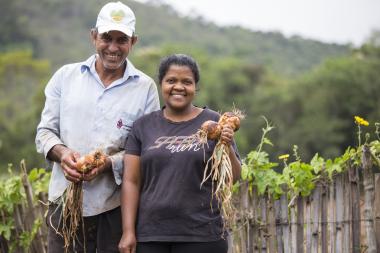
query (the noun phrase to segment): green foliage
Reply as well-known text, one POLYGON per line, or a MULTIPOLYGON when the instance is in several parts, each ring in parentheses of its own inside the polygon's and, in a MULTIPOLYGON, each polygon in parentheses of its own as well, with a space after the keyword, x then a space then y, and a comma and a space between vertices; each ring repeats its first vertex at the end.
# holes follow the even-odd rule
POLYGON ((14 227, 14 220, 12 219, 6 219, 6 221, 2 221, 2 223, 0 223, 0 235, 4 237, 5 240, 9 241, 11 237, 12 228, 14 227))
MULTIPOLYGON (((362 163, 362 153, 363 145, 368 145, 371 153, 373 164, 380 166, 380 143, 379 138, 371 141, 368 138, 366 142, 356 148, 347 148, 343 155, 335 158, 326 160, 317 154, 315 154, 309 163, 302 162, 297 145, 293 149, 295 161, 288 163, 289 154, 279 156, 279 159, 283 160, 282 174, 275 171, 279 164, 271 161, 266 151, 262 150, 265 143, 269 143, 266 135, 273 129, 266 120, 266 126, 263 130, 261 141, 256 149, 250 152, 244 162, 242 168, 241 179, 249 183, 250 189, 255 186, 259 195, 269 195, 276 199, 286 192, 288 193, 288 197, 293 200, 298 196, 309 196, 315 187, 316 183, 321 182, 327 183, 333 180, 336 175, 342 173, 350 166, 356 166, 360 167, 362 163)), ((376 123, 376 132, 380 125, 376 123)), ((272 146, 271 140, 269 142, 272 146)))
POLYGON ((262 150, 264 144, 273 145, 272 143, 266 136, 273 128, 265 118, 264 119, 266 123, 266 127, 262 129, 263 133, 262 136, 261 141, 257 148, 249 153, 243 163, 241 175, 242 179, 248 181, 250 184, 251 191, 254 184, 257 188, 259 194, 263 194, 267 192, 272 195, 276 198, 283 194, 282 186, 283 182, 282 177, 280 174, 273 170, 273 168, 277 167, 279 163, 274 163, 269 161, 268 153, 262 150))
POLYGON ((9 169, 9 173, 11 177, 3 181, 0 181, 0 210, 4 210, 6 212, 10 214, 13 213, 15 205, 19 204, 23 203, 22 202, 25 198, 25 194, 23 191, 22 183, 21 178, 19 175, 12 175, 11 168, 10 166, 9 169))
POLYGON ((311 194, 311 192, 315 187, 315 181, 319 177, 313 173, 313 168, 310 164, 304 163, 300 161, 295 161, 286 166, 283 171, 284 180, 291 191, 292 196, 298 196, 299 194, 302 196, 307 196, 311 194))
POLYGON ((18 244, 20 246, 25 250, 29 249, 31 244, 37 233, 42 224, 42 220, 40 219, 36 219, 33 224, 31 231, 24 231, 20 234, 19 239, 19 240, 16 245, 18 244))
POLYGON ((11 51, 0 55, 0 90, 3 90, 0 94, 0 168, 6 168, 8 162, 16 163, 23 158, 26 158, 32 166, 37 166, 42 164, 41 157, 36 156, 34 143, 35 131, 43 105, 43 88, 46 81, 49 70, 49 64, 45 61, 33 59, 31 51, 11 51))
POLYGON ((50 172, 46 171, 45 169, 41 168, 39 169, 35 168, 31 170, 28 175, 28 179, 32 185, 35 199, 37 199, 39 194, 42 193, 46 193, 47 188, 48 189, 50 177, 50 172))
MULTIPOLYGON (((13 252, 19 245, 26 250, 30 248, 31 243, 35 237, 39 228, 42 226, 42 219, 36 219, 33 224, 30 230, 23 230, 18 236, 15 232, 16 228, 14 216, 15 209, 19 206, 26 206, 28 205, 24 188, 22 183, 21 174, 14 174, 12 167, 9 165, 8 172, 8 177, 0 178, 0 211, 1 209, 0 235, 10 242, 10 252, 13 252)), ((47 172, 43 169, 34 169, 28 174, 28 178, 33 187, 34 198, 36 206, 39 193, 46 194, 48 189, 48 182, 50 178, 50 172, 47 172)))

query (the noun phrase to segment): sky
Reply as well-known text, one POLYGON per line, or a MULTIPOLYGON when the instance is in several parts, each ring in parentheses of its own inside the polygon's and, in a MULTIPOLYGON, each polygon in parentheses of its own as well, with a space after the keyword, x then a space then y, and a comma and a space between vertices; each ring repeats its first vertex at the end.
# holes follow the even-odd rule
MULTIPOLYGON (((287 37, 297 35, 305 38, 318 40, 323 42, 343 44, 351 43, 359 47, 370 35, 374 29, 380 30, 380 0, 259 0, 156 0, 153 2, 163 2, 169 4, 181 14, 187 16, 201 16, 206 20, 222 26, 237 25, 256 31, 275 31, 280 32, 287 37)), ((150 0, 140 0, 140 2, 146 2, 150 0)))

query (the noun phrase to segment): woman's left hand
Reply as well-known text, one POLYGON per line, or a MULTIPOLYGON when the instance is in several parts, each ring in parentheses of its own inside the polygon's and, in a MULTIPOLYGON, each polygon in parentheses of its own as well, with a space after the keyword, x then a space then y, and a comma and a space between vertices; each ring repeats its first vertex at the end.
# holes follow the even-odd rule
POLYGON ((226 125, 224 125, 223 129, 222 129, 220 138, 224 144, 231 145, 233 140, 234 135, 234 131, 231 126, 230 127, 227 123, 226 125))
POLYGON ((120 253, 136 253, 136 245, 137 243, 135 235, 132 233, 123 233, 123 234, 118 246, 119 250, 120 253))

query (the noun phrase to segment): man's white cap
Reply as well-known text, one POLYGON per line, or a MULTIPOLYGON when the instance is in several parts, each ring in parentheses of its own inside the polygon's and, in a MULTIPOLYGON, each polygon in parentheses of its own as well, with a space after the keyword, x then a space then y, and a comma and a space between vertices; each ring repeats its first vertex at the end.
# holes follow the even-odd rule
POLYGON ((96 26, 97 29, 100 34, 106 32, 114 30, 120 31, 130 37, 132 36, 135 30, 135 16, 132 10, 127 6, 119 1, 120 2, 110 2, 103 6, 98 15, 96 26))

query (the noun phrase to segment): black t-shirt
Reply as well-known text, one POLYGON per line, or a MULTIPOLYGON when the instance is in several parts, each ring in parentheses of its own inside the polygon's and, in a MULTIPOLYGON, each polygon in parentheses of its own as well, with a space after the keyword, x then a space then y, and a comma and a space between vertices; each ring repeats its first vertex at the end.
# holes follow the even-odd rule
POLYGON ((159 241, 215 241, 221 238, 223 231, 223 226, 219 208, 215 198, 212 199, 211 180, 207 181, 200 187, 203 177, 205 165, 211 155, 216 143, 215 141, 208 141, 204 148, 197 142, 189 140, 189 136, 193 135, 206 120, 218 121, 219 114, 206 108, 196 117, 186 122, 173 122, 165 118, 162 110, 154 112, 139 119, 135 122, 129 135, 126 146, 126 153, 140 156, 141 168, 141 186, 136 228, 136 234, 138 242, 159 241))

